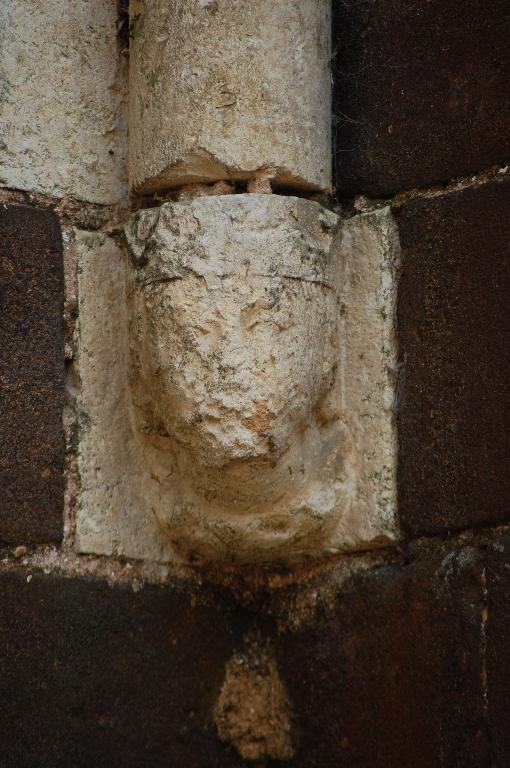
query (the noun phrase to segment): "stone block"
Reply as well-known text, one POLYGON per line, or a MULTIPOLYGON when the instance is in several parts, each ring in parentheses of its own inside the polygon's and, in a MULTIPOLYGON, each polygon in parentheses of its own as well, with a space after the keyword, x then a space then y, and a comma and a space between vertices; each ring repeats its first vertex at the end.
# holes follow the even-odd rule
POLYGON ((320 621, 293 633, 280 634, 276 641, 276 655, 281 677, 294 708, 298 746, 295 765, 310 768, 387 768, 391 766, 415 766, 419 768, 451 768, 452 764, 475 768, 488 768, 490 764, 486 727, 483 676, 483 567, 474 549, 427 557, 414 563, 370 570, 345 582, 337 594, 335 608, 324 608, 320 621))
MULTIPOLYGON (((316 600, 317 617, 309 614, 300 629, 274 628, 270 608, 298 607, 301 599, 294 586, 281 589, 281 594, 260 593, 247 608, 239 605, 221 589, 202 586, 199 600, 183 583, 168 587, 145 586, 134 593, 130 585, 5 570, 0 574, 0 673, 7 702, 0 709, 3 765, 8 768, 120 766, 124 768, 169 765, 203 768, 240 768, 254 763, 220 740, 241 741, 241 751, 254 758, 265 744, 291 768, 383 768, 408 764, 422 768, 489 768, 483 669, 484 639, 484 568, 475 549, 428 556, 414 563, 374 569, 328 586, 326 603, 316 600), (260 706, 266 698, 271 717, 264 723, 260 706), (254 713, 246 707, 246 692, 252 696, 254 713), (250 741, 250 728, 260 741, 250 741), (278 746, 277 738, 291 741, 278 746)), ((506 728, 504 674, 501 679, 501 729, 506 728)), ((499 651, 504 670, 506 647, 503 633, 499 651)))
POLYGON ((491 765, 495 768, 504 768, 508 763, 510 752, 510 736, 508 730, 509 705, 508 700, 508 687, 510 683, 510 661, 508 653, 510 638, 510 607, 508 597, 510 586, 510 540, 506 537, 488 547, 486 576, 487 598, 485 616, 486 665, 484 669, 484 675, 487 688, 487 710, 491 741, 491 765))
POLYGON ((0 184, 17 189, 29 190, 57 196, 69 196, 97 203, 124 202, 127 194, 127 59, 121 54, 121 44, 117 37, 118 21, 117 3, 100 0, 46 0, 30 4, 22 0, 9 0, 0 7, 0 45, 2 52, 0 75, 0 184))
POLYGON ((246 764, 218 740, 212 712, 223 678, 225 665, 239 642, 244 622, 235 622, 233 608, 224 602, 213 607, 191 606, 191 598, 181 591, 147 586, 135 594, 129 585, 112 587, 105 581, 62 578, 37 574, 3 572, 0 578, 0 674, 6 699, 0 709, 0 727, 2 735, 2 765, 6 768, 35 768, 39 766, 83 768, 117 766, 136 768, 140 766, 186 765, 201 768, 239 768, 246 764))
POLYGON ((130 59, 130 184, 136 192, 149 193, 185 184, 229 179, 246 180, 259 177, 273 178, 275 184, 304 189, 330 189, 331 183, 330 114, 331 97, 330 56, 330 0, 303 0, 297 3, 275 3, 270 0, 223 0, 219 2, 203 0, 168 2, 163 0, 130 3, 131 28, 130 59))
POLYGON ((100 233, 76 230, 74 234, 78 271, 79 316, 77 327, 78 352, 76 362, 79 385, 77 397, 78 433, 78 465, 80 480, 76 538, 78 551, 111 555, 126 555, 154 560, 168 559, 169 553, 153 521, 153 516, 140 494, 142 482, 139 476, 144 466, 130 421, 130 397, 127 378, 128 322, 126 299, 124 255, 111 239, 100 233))
POLYGON ((494 164, 502 164, 510 160, 508 141, 510 130, 510 54, 508 43, 510 32, 510 9, 507 0, 495 0, 488 14, 485 0, 464 0, 461 6, 454 0, 433 0, 403 4, 395 0, 364 0, 353 2, 334 1, 333 63, 334 73, 334 183, 340 195, 366 194, 376 196, 390 195, 404 189, 421 187, 477 172, 494 164))
POLYGON ((427 199, 416 199, 403 206, 399 215, 403 265, 399 289, 398 320, 401 361, 399 389, 399 507, 402 526, 410 536, 428 535, 509 520, 510 514, 510 474, 508 470, 510 423, 510 267, 508 210, 510 205, 510 182, 498 181, 427 199))
POLYGON ((79 233, 80 346, 78 369, 81 382, 79 463, 82 480, 77 533, 78 550, 162 560, 293 561, 390 543, 398 534, 395 517, 396 443, 394 408, 396 352, 394 333, 398 255, 395 226, 388 209, 348 220, 342 227, 337 216, 314 203, 291 197, 252 194, 205 197, 137 212, 126 229, 130 261, 125 286, 120 253, 101 236, 79 233))
POLYGON ((60 226, 57 217, 49 210, 3 204, 0 208, 0 381, 0 541, 11 543, 41 543, 57 541, 61 538, 63 522, 63 481, 64 444, 62 418, 64 401, 63 280, 63 264, 60 226))

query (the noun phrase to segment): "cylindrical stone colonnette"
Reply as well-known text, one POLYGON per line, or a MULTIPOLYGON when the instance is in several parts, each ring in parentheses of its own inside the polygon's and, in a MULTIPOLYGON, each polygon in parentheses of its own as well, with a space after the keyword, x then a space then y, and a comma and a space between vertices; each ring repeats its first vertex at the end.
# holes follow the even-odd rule
POLYGON ((144 194, 198 182, 211 182, 223 179, 247 180, 267 176, 277 185, 314 190, 328 190, 331 184, 330 113, 330 0, 301 0, 292 3, 269 0, 140 0, 130 3, 132 35, 130 51, 130 173, 132 190, 144 194))

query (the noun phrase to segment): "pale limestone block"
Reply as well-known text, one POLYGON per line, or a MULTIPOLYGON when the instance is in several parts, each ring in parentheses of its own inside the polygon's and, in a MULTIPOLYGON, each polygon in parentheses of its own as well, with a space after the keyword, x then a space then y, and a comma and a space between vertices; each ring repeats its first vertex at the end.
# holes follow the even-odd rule
POLYGON ((80 483, 76 533, 76 545, 79 552, 125 555, 153 560, 168 560, 171 553, 153 522, 149 499, 142 496, 143 480, 140 476, 143 464, 138 441, 131 424, 131 399, 127 381, 127 330, 128 324, 125 288, 125 268, 124 255, 111 239, 102 234, 77 230, 75 234, 78 280, 79 314, 76 334, 78 352, 76 361, 78 434, 78 464, 80 483))
POLYGON ((344 222, 337 250, 339 269, 339 351, 338 360, 340 408, 346 429, 346 440, 343 450, 347 459, 345 469, 336 477, 338 524, 331 545, 332 549, 350 547, 359 549, 389 542, 398 538, 396 479, 397 459, 397 432, 395 408, 398 353, 396 334, 396 308, 400 253, 397 228, 389 207, 357 216, 344 222))
POLYGON ((131 187, 138 192, 148 193, 185 184, 230 179, 273 178, 277 184, 306 189, 329 189, 331 185, 331 151, 330 0, 302 0, 290 3, 271 0, 220 0, 211 3, 204 0, 140 0, 129 3, 132 24, 130 54, 130 167, 131 187))
POLYGON ((127 59, 122 54, 117 35, 117 3, 100 0, 8 0, 0 5, 0 184, 14 188, 31 190, 57 196, 70 196, 97 203, 125 202, 127 190, 127 59))
POLYGON ((389 209, 361 215, 344 222, 318 204, 298 198, 261 194, 206 196, 136 212, 126 229, 129 257, 124 274, 118 249, 97 235, 79 234, 80 294, 80 466, 82 485, 78 523, 79 551, 111 553, 169 561, 295 562, 339 552, 387 545, 398 537, 396 518, 396 431, 394 409, 396 360, 395 307, 399 252, 396 231, 389 209))

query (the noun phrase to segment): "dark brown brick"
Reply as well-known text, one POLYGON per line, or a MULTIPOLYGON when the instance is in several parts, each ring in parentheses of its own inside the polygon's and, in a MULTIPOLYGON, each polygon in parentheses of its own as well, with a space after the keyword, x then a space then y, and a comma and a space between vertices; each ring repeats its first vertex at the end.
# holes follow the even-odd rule
POLYGON ((510 46, 510 5, 507 0, 494 0, 489 6, 485 0, 407 0, 334 0, 334 43, 335 183, 340 194, 389 195, 403 189, 423 186, 471 173, 510 160, 509 136, 510 132, 510 46))
POLYGON ((387 768, 399 766, 418 768, 482 768, 489 765, 483 701, 481 645, 482 600, 481 569, 476 551, 466 550, 439 559, 371 571, 344 586, 333 616, 310 629, 278 638, 278 654, 282 674, 295 707, 300 747, 292 768, 387 768))
POLYGON ((63 330, 63 271, 61 237, 58 219, 50 210, 2 204, 0 211, 0 541, 10 543, 22 542, 37 543, 56 541, 61 537, 63 521, 63 470, 64 448, 62 420, 64 381, 63 330))
POLYGON ((224 677, 226 664, 257 628, 263 643, 269 638, 294 709, 293 740, 297 751, 288 768, 383 768, 412 765, 418 768, 484 768, 488 765, 483 692, 483 569, 476 550, 467 549, 404 565, 379 568, 353 577, 339 587, 334 608, 323 613, 316 622, 298 630, 276 631, 261 597, 259 604, 243 610, 221 589, 203 586, 198 602, 185 589, 148 586, 135 593, 128 585, 109 586, 106 582, 33 574, 29 582, 25 571, 0 574, 0 733, 2 768, 91 768, 140 768, 174 768, 247 768, 234 750, 218 740, 212 714, 224 677))
POLYGON ((488 715, 491 738, 491 755, 493 768, 506 768, 510 763, 510 733, 508 725, 510 716, 510 701, 508 693, 510 686, 510 598, 510 539, 506 538, 490 547, 487 556, 487 600, 486 623, 487 661, 486 667, 488 715))
POLYGON ((233 751, 218 740, 212 720, 212 708, 223 681, 224 666, 240 642, 241 622, 225 602, 215 608, 192 606, 189 597, 178 591, 147 586, 135 594, 129 586, 110 587, 106 582, 59 578, 35 574, 28 584, 26 574, 3 574, 0 579, 0 672, 2 699, 0 704, 1 764, 4 768, 113 768, 174 768, 236 768, 244 764, 233 751))
POLYGON ((427 535, 508 520, 510 516, 510 317, 510 182, 495 182, 429 199, 416 199, 403 207, 399 216, 403 261, 403 270, 399 288, 398 321, 402 363, 399 385, 399 506, 402 525, 409 536, 427 535))

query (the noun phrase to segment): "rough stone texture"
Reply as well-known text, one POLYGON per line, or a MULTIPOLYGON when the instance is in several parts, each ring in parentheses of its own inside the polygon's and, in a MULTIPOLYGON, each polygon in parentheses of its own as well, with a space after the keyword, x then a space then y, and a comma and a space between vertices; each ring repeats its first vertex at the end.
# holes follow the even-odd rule
POLYGON ((159 454, 158 464, 150 468, 162 498, 153 509, 167 537, 188 556, 194 552, 206 558, 237 558, 312 553, 331 535, 330 513, 335 500, 330 484, 331 468, 343 462, 334 449, 342 443, 336 404, 332 399, 337 359, 336 280, 332 248, 339 219, 315 203, 272 195, 231 195, 199 198, 188 204, 169 204, 137 213, 127 230, 130 253, 136 265, 132 272, 132 380, 140 432, 159 454))
POLYGON ((338 372, 341 379, 342 417, 348 431, 353 460, 351 471, 346 473, 351 490, 342 532, 346 542, 359 546, 368 541, 373 545, 398 536, 396 487, 397 453, 396 417, 395 412, 397 359, 396 322, 397 288, 400 265, 400 252, 396 227, 389 208, 351 218, 342 225, 341 239, 337 257, 340 265, 339 346, 338 372), (352 534, 359 529, 357 542, 352 534))
POLYGON ((510 133, 510 50, 508 44, 510 33, 510 7, 507 0, 494 0, 488 13, 486 0, 466 0, 459 6, 458 0, 411 0, 405 3, 394 0, 334 0, 334 22, 333 45, 335 134, 334 139, 335 186, 341 195, 351 195, 362 192, 373 195, 388 195, 403 189, 426 185, 477 171, 510 160, 508 137, 510 133))
POLYGON ((483 607, 482 569, 475 551, 466 550, 408 565, 377 569, 352 579, 339 592, 336 609, 306 630, 279 636, 276 645, 276 657, 295 712, 295 725, 299 747, 294 765, 304 768, 386 768, 412 765, 416 768, 486 768, 490 765, 485 727, 482 665, 483 643, 482 625, 483 607))
POLYGON ((232 178, 245 180, 255 176, 271 176, 278 184, 313 189, 329 189, 331 184, 330 113, 330 0, 302 0, 298 3, 275 3, 271 0, 223 0, 216 2, 181 0, 169 3, 165 0, 146 0, 130 3, 131 28, 130 63, 130 166, 131 186, 138 192, 152 192, 189 183, 232 178))
POLYGON ((0 47, 2 51, 0 70, 0 181, 2 185, 60 196, 67 195, 98 203, 120 202, 126 199, 127 79, 127 60, 121 53, 121 45, 117 38, 117 4, 111 0, 42 0, 34 4, 23 0, 9 0, 0 6, 0 47))
MULTIPOLYGON (((252 703, 258 708, 266 693, 263 671, 267 671, 280 699, 284 685, 292 705, 291 734, 295 754, 288 762, 289 768, 383 768, 412 765, 418 768, 489 768, 484 692, 484 571, 475 550, 463 550, 411 563, 373 570, 345 581, 326 611, 316 608, 323 618, 298 630, 276 629, 265 611, 263 597, 256 610, 238 607, 218 590, 203 587, 201 604, 177 588, 146 587, 134 594, 130 586, 110 586, 105 582, 3 572, 0 576, 0 673, 5 699, 0 711, 3 767, 10 768, 115 766, 189 766, 193 768, 239 768, 250 765, 219 739, 214 721, 218 701, 224 701, 227 681, 233 704, 248 716, 246 701, 234 693, 240 677, 249 685, 262 678, 252 703), (263 661, 266 648, 272 647, 269 663, 263 661), (257 646, 246 648, 249 636, 257 646)), ((501 749, 506 742, 505 635, 506 568, 503 562, 498 566, 501 621, 492 625, 499 638, 489 632, 489 648, 494 648, 503 673, 493 715, 501 730, 501 749)), ((288 717, 280 722, 288 739, 288 717)), ((269 714, 275 703, 272 699, 265 708, 269 714)))
POLYGON ((509 237, 510 182, 500 181, 429 199, 417 199, 404 206, 400 213, 400 233, 403 256, 403 270, 399 290, 398 319, 402 364, 399 387, 399 506, 402 525, 411 537, 510 519, 510 474, 507 469, 510 452, 510 264, 509 237))
POLYGON ((395 537, 396 441, 393 409, 396 355, 393 336, 397 258, 394 223, 388 210, 353 218, 340 230, 338 217, 316 204, 298 198, 251 194, 199 198, 137 213, 127 228, 130 258, 127 306, 119 253, 97 235, 79 234, 80 350, 78 358, 80 418, 79 462, 82 481, 76 540, 80 551, 168 560, 177 558, 248 561, 295 560, 387 543, 395 537), (129 373, 126 365, 128 314, 131 322, 129 373))
POLYGON ((130 587, 111 587, 105 582, 38 575, 3 573, 0 577, 0 674, 4 694, 0 712, 0 728, 2 735, 2 765, 6 768, 37 768, 42 765, 55 768, 123 767, 188 766, 192 768, 238 768, 245 763, 218 739, 212 716, 213 705, 223 682, 224 667, 240 640, 241 625, 228 605, 220 604, 216 609, 190 606, 190 598, 178 592, 147 587, 135 594, 130 587))
POLYGON ((0 382, 0 541, 16 543, 36 543, 57 541, 61 537, 63 521, 63 476, 64 446, 62 420, 64 388, 63 311, 63 272, 61 234, 57 217, 49 210, 2 204, 0 208, 0 382))
POLYGON ((79 316, 76 332, 78 352, 76 366, 79 382, 77 405, 79 429, 78 448, 78 464, 80 476, 80 491, 77 515, 76 543, 79 551, 146 557, 153 560, 168 559, 170 554, 154 523, 150 507, 140 495, 141 481, 139 475, 143 464, 130 421, 130 396, 127 378, 127 329, 128 325, 124 273, 124 255, 111 239, 102 234, 76 230, 74 243, 78 267, 79 316))
POLYGON ((269 758, 286 761, 294 755, 291 737, 291 727, 292 712, 288 697, 279 675, 277 667, 270 648, 254 644, 244 653, 236 653, 227 665, 224 682, 217 702, 214 709, 214 717, 220 738, 225 742, 233 744, 244 759, 254 761, 261 761, 269 758))
POLYGON ((510 606, 508 597, 510 586, 510 539, 506 538, 491 546, 488 551, 486 579, 487 583, 486 630, 487 659, 485 673, 487 685, 488 718, 491 737, 491 765, 495 768, 503 768, 507 765, 510 752, 510 736, 508 728, 509 707, 508 692, 510 681, 510 661, 508 650, 510 639, 510 606))

